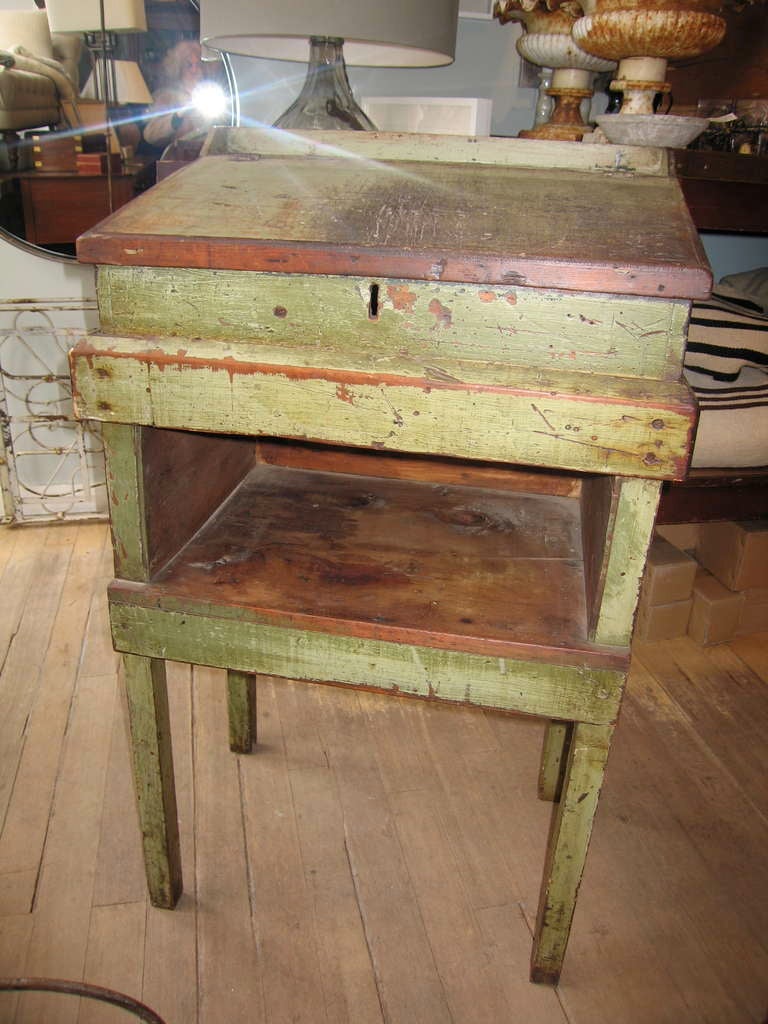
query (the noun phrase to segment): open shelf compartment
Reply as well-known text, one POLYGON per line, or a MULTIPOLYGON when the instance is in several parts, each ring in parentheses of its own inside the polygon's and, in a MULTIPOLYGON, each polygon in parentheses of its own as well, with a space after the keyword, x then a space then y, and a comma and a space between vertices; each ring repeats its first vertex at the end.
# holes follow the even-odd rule
POLYGON ((187 543, 145 582, 116 581, 110 590, 111 602, 362 639, 387 641, 502 658, 613 669, 626 667, 626 650, 590 643, 582 545, 582 488, 579 476, 485 468, 441 460, 387 459, 377 455, 266 444, 267 457, 256 462, 187 543))

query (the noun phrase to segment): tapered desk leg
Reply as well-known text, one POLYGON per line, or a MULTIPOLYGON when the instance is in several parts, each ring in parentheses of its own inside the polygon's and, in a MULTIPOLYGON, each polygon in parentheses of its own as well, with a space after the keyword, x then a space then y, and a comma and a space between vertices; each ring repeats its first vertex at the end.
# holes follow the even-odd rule
POLYGON ((567 761, 569 747, 573 729, 573 723, 553 720, 546 725, 538 782, 538 794, 540 799, 554 802, 559 800, 567 761))
POLYGON ((256 708, 257 704, 256 687, 256 678, 254 674, 231 670, 227 671, 227 697, 229 724, 229 744, 232 751, 238 753, 249 753, 256 740, 257 731, 256 708))
POLYGON ((557 984, 562 966, 605 768, 613 727, 575 723, 573 731, 560 801, 555 806, 548 844, 531 963, 531 981, 557 984))
POLYGON ((125 654, 123 658, 128 705, 132 760, 143 846, 147 883, 153 906, 170 909, 174 907, 182 891, 182 879, 174 775, 165 667, 164 661, 125 654))

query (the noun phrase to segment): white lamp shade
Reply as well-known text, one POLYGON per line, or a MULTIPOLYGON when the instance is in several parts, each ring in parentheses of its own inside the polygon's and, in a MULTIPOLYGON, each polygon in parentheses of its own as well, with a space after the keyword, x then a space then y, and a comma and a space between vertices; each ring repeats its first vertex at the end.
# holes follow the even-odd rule
POLYGON ((249 56, 307 62, 309 50, 307 40, 312 36, 338 37, 344 39, 344 58, 347 64, 386 67, 425 67, 449 64, 454 59, 458 16, 458 0, 323 0, 296 0, 292 3, 258 0, 201 0, 200 19, 200 38, 203 45, 222 51, 249 56))
POLYGON ((0 48, 5 49, 19 45, 36 57, 53 58, 51 35, 45 10, 0 10, 0 48))
MULTIPOLYGON (((97 32, 101 30, 101 19, 100 0, 47 0, 46 5, 51 32, 97 32)), ((147 25, 144 0, 104 0, 104 23, 107 31, 116 32, 147 32, 147 25)))
MULTIPOLYGON (((109 64, 114 66, 116 95, 110 95, 110 101, 120 104, 151 104, 152 96, 141 73, 139 66, 135 62, 120 60, 110 60, 109 64)), ((103 75, 104 69, 102 61, 98 59, 81 93, 82 97, 86 99, 102 99, 108 94, 104 88, 103 75)), ((108 75, 112 72, 108 69, 108 75)))

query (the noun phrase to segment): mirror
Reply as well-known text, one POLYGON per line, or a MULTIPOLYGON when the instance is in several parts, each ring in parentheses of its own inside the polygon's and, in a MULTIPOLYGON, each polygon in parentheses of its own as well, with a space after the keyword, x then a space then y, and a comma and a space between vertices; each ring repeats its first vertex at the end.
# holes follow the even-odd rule
MULTIPOLYGON (((176 146, 175 159, 193 159, 206 133, 202 118, 169 109, 183 106, 188 91, 180 86, 195 81, 215 82, 231 98, 226 69, 221 62, 199 61, 199 6, 195 0, 146 0, 147 32, 118 34, 113 54, 119 74, 130 70, 134 90, 124 95, 121 77, 112 78, 112 95, 140 101, 110 104, 108 129, 105 104, 93 98, 101 91, 102 66, 80 36, 53 35, 53 57, 63 63, 77 85, 76 104, 81 124, 69 129, 65 124, 26 124, 24 118, 3 117, 3 103, 11 104, 11 90, 0 90, 0 235, 35 252, 67 259, 74 258, 76 237, 155 182, 160 160, 171 142, 183 136, 187 143, 176 146), (135 79, 146 87, 135 93, 135 79)), ((24 0, 0 0, 0 12, 24 7, 24 0)), ((0 61, 11 42, 0 39, 0 61)), ((55 89, 51 90, 53 110, 60 109, 55 89)), ((34 0, 43 16, 43 0, 34 0)), ((71 108, 63 101, 64 112, 71 108)))

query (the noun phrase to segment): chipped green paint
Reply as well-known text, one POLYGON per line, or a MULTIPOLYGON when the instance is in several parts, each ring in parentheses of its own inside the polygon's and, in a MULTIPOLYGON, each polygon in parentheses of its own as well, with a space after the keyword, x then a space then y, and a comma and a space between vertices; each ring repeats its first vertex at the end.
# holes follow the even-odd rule
POLYGON ((541 758, 538 785, 539 799, 555 802, 560 798, 561 787, 567 759, 572 728, 571 723, 551 721, 546 726, 541 758))
POLYGON ((227 675, 227 696, 230 750, 237 753, 249 753, 256 738, 256 677, 251 673, 228 670, 227 675))
POLYGON ((256 624, 252 622, 111 602, 110 611, 115 648, 146 656, 318 682, 328 682, 438 700, 514 711, 556 719, 579 720, 605 724, 615 721, 625 678, 623 671, 512 660, 391 642, 256 624))
POLYGON ((578 723, 574 726, 560 802, 555 805, 553 821, 549 839, 531 961, 531 981, 556 984, 561 970, 584 866, 613 731, 612 726, 600 726, 578 723))
POLYGON ((175 905, 182 891, 182 876, 166 679, 164 662, 125 654, 123 659, 131 741, 131 752, 148 887, 152 905, 170 909, 175 905))
POLYGON ((345 133, 343 140, 335 131, 286 132, 244 127, 234 129, 221 126, 213 129, 201 155, 256 154, 267 156, 321 156, 345 154, 354 159, 397 161, 436 161, 492 164, 516 167, 546 168, 550 173, 556 169, 577 170, 621 175, 637 174, 667 177, 671 174, 668 153, 659 148, 609 145, 585 146, 539 140, 532 146, 529 140, 501 138, 401 133, 345 133))
POLYGON ((680 478, 685 474, 695 410, 685 385, 653 383, 651 388, 633 379, 499 368, 496 374, 477 364, 442 363, 448 370, 393 361, 384 369, 350 370, 338 354, 326 353, 326 367, 307 366, 300 354, 244 345, 233 357, 231 344, 209 342, 190 353, 190 342, 153 339, 150 350, 140 340, 98 337, 99 350, 86 343, 73 352, 76 406, 80 417, 211 432, 301 438, 372 448, 655 478, 680 478))
POLYGON ((147 526, 144 503, 144 491, 141 449, 141 427, 119 423, 104 423, 102 430, 106 459, 106 474, 113 548, 116 574, 123 579, 143 581, 149 579, 149 568, 147 526))
POLYGON ((677 379, 684 343, 689 304, 683 301, 560 292, 521 287, 498 287, 403 280, 373 281, 365 278, 275 274, 241 271, 102 266, 99 270, 99 305, 103 332, 236 341, 251 339, 288 348, 347 350, 351 358, 388 357, 394 352, 428 364, 451 358, 533 367, 664 380, 677 379), (372 287, 378 290, 372 305, 372 287))
POLYGON ((630 643, 641 581, 651 540, 660 493, 660 483, 638 479, 620 480, 618 500, 607 552, 607 560, 602 597, 592 639, 599 644, 625 646, 630 643))

